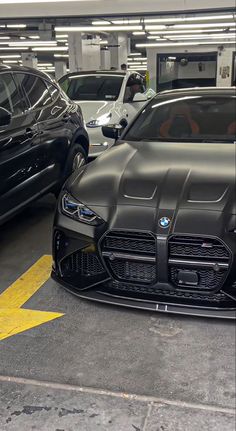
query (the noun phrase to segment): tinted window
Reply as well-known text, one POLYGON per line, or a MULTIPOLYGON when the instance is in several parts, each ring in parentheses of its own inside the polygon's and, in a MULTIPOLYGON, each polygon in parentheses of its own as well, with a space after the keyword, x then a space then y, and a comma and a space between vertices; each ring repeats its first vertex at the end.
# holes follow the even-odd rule
POLYGON ((14 115, 18 115, 22 113, 22 106, 20 96, 17 89, 16 85, 13 79, 11 74, 1 74, 0 77, 0 106, 6 109, 14 115))
POLYGON ((124 102, 129 103, 133 101, 134 96, 138 93, 144 93, 146 89, 145 86, 145 82, 144 78, 140 75, 136 73, 137 74, 132 74, 128 80, 125 92, 124 102))
POLYGON ((189 141, 228 141, 233 142, 236 138, 236 97, 221 97, 193 96, 179 97, 174 99, 170 97, 166 98, 158 96, 144 109, 125 137, 128 140, 173 141, 179 142, 184 140, 189 141))
POLYGON ((31 74, 26 74, 20 73, 16 75, 19 82, 20 81, 22 87, 29 101, 30 105, 32 109, 35 109, 43 107, 52 102, 51 96, 48 89, 46 85, 42 79, 36 76, 31 74))
POLYGON ((61 81, 60 84, 62 88, 66 93, 71 100, 101 100, 112 101, 116 100, 119 96, 124 76, 96 75, 89 75, 85 76, 81 75, 76 76, 70 76, 61 81))

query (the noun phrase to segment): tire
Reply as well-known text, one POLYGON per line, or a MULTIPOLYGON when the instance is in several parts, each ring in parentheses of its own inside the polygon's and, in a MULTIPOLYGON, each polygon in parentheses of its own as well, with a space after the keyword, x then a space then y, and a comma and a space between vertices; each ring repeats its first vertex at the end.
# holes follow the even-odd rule
POLYGON ((65 169, 65 178, 67 178, 74 172, 81 167, 87 163, 87 155, 85 150, 81 145, 77 144, 73 147, 73 148, 69 154, 65 169))
POLYGON ((65 167, 63 180, 61 186, 58 186, 54 192, 55 197, 58 198, 62 186, 66 179, 74 172, 81 167, 87 163, 87 159, 88 157, 85 150, 81 145, 77 144, 76 144, 71 151, 68 156, 67 162, 65 167))

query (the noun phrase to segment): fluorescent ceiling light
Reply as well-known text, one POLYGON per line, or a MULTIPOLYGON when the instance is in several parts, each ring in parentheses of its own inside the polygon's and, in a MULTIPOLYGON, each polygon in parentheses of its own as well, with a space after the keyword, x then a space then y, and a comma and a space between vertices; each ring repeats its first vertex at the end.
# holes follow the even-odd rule
POLYGON ((26 24, 9 24, 5 27, 10 28, 26 28, 26 24))
MULTIPOLYGON (((172 42, 164 43, 166 42, 160 43, 149 43, 151 44, 146 43, 140 44, 136 44, 136 47, 148 48, 163 47, 180 47, 182 48, 186 46, 209 45, 222 45, 222 41, 213 41, 215 42, 209 41, 197 41, 199 42, 192 41, 194 42, 186 42, 176 43, 172 42)), ((235 41, 225 41, 224 44, 225 45, 231 44, 235 44, 235 41)))
POLYGON ((32 39, 36 40, 41 38, 37 35, 33 35, 28 37, 31 39, 32 39))
MULTIPOLYGON (((156 40, 160 39, 161 41, 161 38, 160 36, 156 35, 151 35, 146 37, 148 38, 146 39, 152 40, 152 39, 156 40)), ((165 38, 162 38, 164 40, 166 40, 166 37, 168 37, 167 34, 165 38)))
POLYGON ((140 62, 128 62, 126 63, 130 66, 139 65, 144 65, 140 62))
MULTIPOLYGON (((19 53, 19 47, 0 47, 0 51, 18 51, 19 53)), ((22 47, 21 46, 20 51, 24 51, 30 49, 27 47, 22 47)))
POLYGON ((102 31, 102 32, 123 31, 136 31, 143 30, 143 26, 133 26, 135 25, 127 26, 123 25, 121 26, 117 26, 111 25, 109 26, 97 26, 99 27, 91 26, 87 26, 67 27, 55 27, 55 31, 58 32, 89 32, 87 33, 93 32, 98 33, 102 31))
POLYGON ((108 40, 102 40, 98 43, 101 45, 108 45, 108 40))
POLYGON ((38 67, 53 67, 53 64, 51 63, 38 63, 38 67))
POLYGON ((102 21, 94 21, 93 20, 92 25, 96 25, 94 26, 99 25, 97 26, 103 25, 101 26, 107 25, 111 25, 111 22, 107 21, 103 20, 105 21, 100 20, 102 21))
POLYGON ((46 47, 38 46, 40 47, 36 47, 32 48, 32 51, 55 51, 53 52, 58 51, 68 51, 68 47, 62 46, 61 47, 55 46, 56 47, 52 46, 44 46, 46 47))
POLYGON ((25 46, 31 47, 42 46, 56 46, 57 44, 57 42, 51 41, 45 41, 41 40, 43 41, 32 41, 14 42, 8 42, 9 46, 16 46, 20 47, 25 46))
POLYGON ((228 38, 232 39, 232 38, 236 40, 236 33, 228 33, 224 34, 214 34, 206 35, 208 34, 202 35, 184 35, 174 36, 174 35, 170 37, 172 40, 177 39, 177 40, 182 39, 218 39, 224 38, 222 39, 228 39, 228 38))
POLYGON ((68 42, 67 44, 68 40, 69 39, 59 39, 58 42, 63 43, 65 43, 67 46, 68 42))
MULTIPOLYGON (((189 29, 200 28, 198 29, 207 28, 223 28, 234 27, 236 24, 235 22, 228 22, 224 23, 211 23, 185 24, 178 24, 171 26, 172 31, 173 30, 178 29, 189 29)), ((146 28, 146 30, 160 30, 159 25, 147 25, 146 28)), ((161 26, 166 30, 168 30, 168 26, 161 26)))
POLYGON ((140 56, 143 54, 139 53, 131 53, 130 52, 129 57, 134 56, 140 56))
POLYGON ((131 57, 133 58, 129 58, 128 61, 132 63, 129 64, 133 64, 133 62, 137 61, 141 62, 139 61, 147 61, 147 57, 131 57))
POLYGON ((16 60, 3 60, 3 63, 6 64, 16 64, 19 62, 16 60))
POLYGON ((57 58, 69 58, 69 55, 67 54, 54 54, 54 57, 57 58))
POLYGON ((112 20, 112 23, 116 25, 123 25, 136 24, 140 24, 140 19, 134 19, 128 20, 130 19, 125 19, 123 20, 112 20))
POLYGON ((11 38, 8 36, 0 36, 0 40, 8 40, 11 38))
POLYGON ((57 34, 56 37, 57 39, 64 38, 68 38, 68 34, 57 34))
POLYGON ((19 55, 0 55, 0 59, 14 59, 19 58, 20 60, 21 56, 19 55))
POLYGON ((198 29, 180 30, 174 30, 156 31, 149 31, 149 34, 154 35, 165 35, 165 36, 173 34, 184 34, 197 33, 195 34, 204 33, 209 33, 218 31, 223 32, 224 32, 224 28, 215 28, 211 29, 198 29))
POLYGON ((200 15, 192 17, 187 16, 183 17, 184 16, 178 17, 171 17, 147 19, 144 20, 145 23, 161 23, 168 22, 166 23, 173 22, 182 22, 207 21, 226 20, 234 19, 234 15, 232 14, 226 14, 224 15, 214 15, 202 16, 200 15))
POLYGON ((147 33, 144 31, 138 31, 131 33, 136 36, 140 35, 144 35, 147 33))

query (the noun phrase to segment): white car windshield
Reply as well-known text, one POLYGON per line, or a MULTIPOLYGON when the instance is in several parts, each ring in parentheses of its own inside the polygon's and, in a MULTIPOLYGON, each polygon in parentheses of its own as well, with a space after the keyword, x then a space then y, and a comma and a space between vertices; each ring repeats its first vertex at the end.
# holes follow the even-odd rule
POLYGON ((103 74, 99 75, 94 75, 73 75, 65 77, 59 82, 62 88, 71 100, 77 100, 100 101, 114 101, 118 99, 123 81, 125 76, 117 75, 107 75, 103 74))

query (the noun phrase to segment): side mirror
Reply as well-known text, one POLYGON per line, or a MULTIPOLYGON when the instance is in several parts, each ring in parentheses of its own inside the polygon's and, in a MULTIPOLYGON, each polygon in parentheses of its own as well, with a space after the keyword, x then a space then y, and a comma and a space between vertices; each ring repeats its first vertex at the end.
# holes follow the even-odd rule
POLYGON ((4 108, 0 107, 0 129, 8 127, 11 123, 12 115, 9 111, 4 108))
POLYGON ((103 135, 108 138, 115 140, 117 140, 121 134, 124 129, 122 125, 120 124, 114 124, 116 125, 111 125, 103 126, 102 129, 103 135))
POLYGON ((148 99, 147 95, 144 93, 137 93, 134 95, 133 102, 146 102, 148 99))

